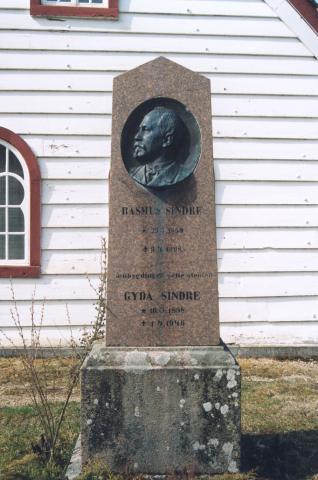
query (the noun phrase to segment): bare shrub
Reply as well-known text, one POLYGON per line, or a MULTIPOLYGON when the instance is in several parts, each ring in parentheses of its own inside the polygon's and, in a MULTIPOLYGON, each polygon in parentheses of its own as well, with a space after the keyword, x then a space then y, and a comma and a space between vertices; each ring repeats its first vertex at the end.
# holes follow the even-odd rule
POLYGON ((101 253, 100 266, 101 266, 98 285, 96 288, 92 283, 88 276, 87 278, 90 286, 96 294, 96 300, 95 305, 96 315, 94 321, 92 322, 88 331, 84 331, 82 335, 81 342, 84 348, 87 344, 91 346, 94 341, 104 338, 105 334, 106 316, 106 298, 107 276, 107 250, 106 239, 102 236, 101 243, 101 253))
POLYGON ((57 360, 48 362, 48 350, 41 345, 41 336, 45 315, 45 301, 42 302, 39 314, 37 319, 35 304, 35 290, 30 301, 30 335, 26 334, 20 315, 12 282, 11 287, 12 306, 10 310, 12 320, 20 339, 22 346, 18 347, 6 332, 0 329, 2 335, 17 352, 22 365, 24 390, 29 397, 37 413, 43 433, 37 443, 31 445, 33 452, 47 464, 52 464, 52 469, 60 460, 60 434, 65 415, 75 387, 79 379, 81 366, 86 355, 90 350, 94 341, 104 337, 106 317, 106 274, 107 264, 106 241, 103 237, 101 252, 101 267, 98 286, 94 287, 89 279, 89 283, 96 293, 96 301, 95 305, 96 315, 89 328, 84 330, 78 340, 73 334, 70 315, 66 304, 66 318, 69 329, 70 336, 67 342, 67 359, 63 354, 60 348, 53 345, 49 345, 49 357, 53 357, 57 360), (59 372, 60 368, 67 369, 67 381, 61 385, 59 372), (60 407, 56 409, 56 399, 57 395, 60 407))
POLYGON ((66 316, 70 331, 70 339, 68 343, 69 357, 63 366, 68 368, 68 379, 62 389, 59 383, 59 370, 62 366, 63 360, 60 349, 54 346, 50 346, 50 356, 60 360, 51 364, 49 369, 47 357, 41 345, 41 336, 45 310, 45 301, 42 302, 39 318, 36 320, 35 309, 35 293, 33 293, 30 305, 30 335, 26 335, 22 323, 13 287, 11 283, 11 292, 12 300, 11 317, 22 344, 22 347, 17 348, 16 344, 4 331, 0 330, 5 339, 18 351, 18 356, 22 364, 24 390, 29 397, 37 413, 43 432, 38 443, 32 445, 33 452, 39 455, 41 459, 49 463, 58 461, 58 443, 60 431, 71 396, 79 378, 81 364, 89 347, 88 342, 84 349, 73 336, 69 314, 66 306, 66 316), (54 408, 54 394, 59 391, 59 398, 62 406, 58 409, 54 408), (64 394, 61 398, 61 389, 64 394))
POLYGON ((29 334, 27 334, 21 319, 12 282, 11 291, 12 306, 10 310, 12 319, 22 347, 18 347, 17 342, 13 341, 7 333, 0 329, 2 335, 16 351, 22 367, 16 374, 30 400, 35 409, 42 431, 39 441, 31 446, 33 453, 44 462, 47 466, 51 465, 53 471, 56 465, 61 463, 61 452, 64 443, 60 437, 62 424, 65 419, 66 412, 74 391, 79 379, 81 366, 85 357, 90 350, 94 341, 104 337, 106 318, 106 279, 107 259, 106 240, 102 237, 101 254, 101 266, 98 286, 94 287, 90 281, 89 282, 96 295, 96 301, 95 305, 96 315, 89 328, 84 330, 78 339, 73 334, 71 321, 67 305, 65 307, 66 318, 69 329, 69 339, 62 344, 66 343, 67 355, 57 346, 51 345, 47 348, 42 346, 41 335, 45 317, 45 301, 41 303, 40 311, 36 313, 35 291, 33 292, 30 304, 30 319, 29 334), (67 380, 61 381, 61 377, 67 380))

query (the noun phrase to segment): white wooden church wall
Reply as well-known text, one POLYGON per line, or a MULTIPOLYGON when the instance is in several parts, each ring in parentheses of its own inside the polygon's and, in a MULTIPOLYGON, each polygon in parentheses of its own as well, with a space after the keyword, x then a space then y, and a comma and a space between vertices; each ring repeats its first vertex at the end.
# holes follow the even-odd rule
MULTIPOLYGON (((0 0, 0 125, 15 131, 27 141, 38 158, 42 175, 42 277, 36 280, 14 279, 13 286, 22 325, 30 324, 29 301, 33 291, 37 304, 46 299, 43 337, 53 342, 70 335, 65 310, 67 303, 74 332, 89 323, 94 317, 93 292, 87 278, 96 285, 100 266, 100 237, 107 234, 108 173, 110 160, 112 79, 116 75, 161 55, 211 78, 216 189, 221 333, 225 341, 244 343, 318 343, 318 127, 318 62, 263 0, 119 0, 120 12, 119 21, 83 19, 54 20, 30 17, 28 0, 0 0)), ((12 337, 17 336, 10 314, 11 287, 8 280, 0 279, 0 326, 12 337)))

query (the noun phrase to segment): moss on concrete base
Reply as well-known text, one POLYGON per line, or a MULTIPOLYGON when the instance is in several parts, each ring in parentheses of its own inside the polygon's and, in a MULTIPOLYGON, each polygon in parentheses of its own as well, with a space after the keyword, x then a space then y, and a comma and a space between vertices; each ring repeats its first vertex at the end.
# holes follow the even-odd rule
POLYGON ((171 474, 176 473, 205 474, 238 471, 240 455, 240 368, 229 351, 222 346, 211 347, 146 348, 140 349, 107 347, 97 342, 82 368, 82 416, 81 423, 83 464, 94 457, 103 459, 113 473, 171 474))

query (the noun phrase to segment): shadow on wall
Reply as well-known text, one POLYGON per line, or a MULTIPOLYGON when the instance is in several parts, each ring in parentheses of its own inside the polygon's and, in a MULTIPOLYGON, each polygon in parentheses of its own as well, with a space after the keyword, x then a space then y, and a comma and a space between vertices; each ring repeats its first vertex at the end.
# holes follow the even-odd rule
POLYGON ((246 434, 242 436, 242 471, 248 471, 255 470, 260 477, 272 480, 303 480, 311 478, 312 475, 318 474, 318 430, 312 430, 308 431, 293 431, 284 433, 268 434, 246 434))

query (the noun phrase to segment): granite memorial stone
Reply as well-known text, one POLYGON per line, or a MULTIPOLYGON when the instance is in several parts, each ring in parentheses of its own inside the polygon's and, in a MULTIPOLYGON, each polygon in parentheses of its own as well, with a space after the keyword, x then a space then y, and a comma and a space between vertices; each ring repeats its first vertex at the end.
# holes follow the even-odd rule
POLYGON ((113 100, 112 158, 110 180, 110 224, 107 299, 107 328, 106 341, 108 346, 219 345, 219 335, 214 191, 212 162, 211 103, 209 80, 163 58, 160 58, 114 79, 113 100))
POLYGON ((220 340, 219 331, 214 190, 212 159, 211 101, 209 80, 162 57, 115 78, 113 92, 112 154, 110 180, 110 223, 107 283, 107 321, 106 342, 97 342, 82 368, 81 458, 84 463, 94 458, 102 459, 114 473, 177 474, 194 475, 238 471, 240 456, 240 369, 234 357, 220 340))

